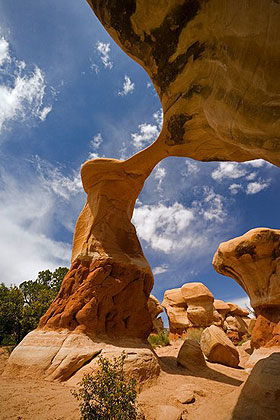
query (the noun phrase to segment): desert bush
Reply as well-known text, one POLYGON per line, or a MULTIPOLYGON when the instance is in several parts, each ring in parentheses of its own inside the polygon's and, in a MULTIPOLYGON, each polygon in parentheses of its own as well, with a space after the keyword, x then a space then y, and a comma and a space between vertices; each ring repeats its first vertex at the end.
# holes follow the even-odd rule
POLYGON ((80 404, 81 420, 136 420, 138 415, 136 400, 137 394, 135 389, 136 385, 135 379, 125 379, 124 369, 124 365, 127 355, 123 352, 120 356, 111 360, 104 357, 100 356, 98 360, 99 370, 94 374, 86 374, 80 383, 78 391, 72 391, 73 394, 80 404))
POLYGON ((202 333, 204 329, 205 328, 188 328, 188 329, 184 335, 184 340, 189 339, 193 340, 200 344, 200 341, 202 333))
POLYGON ((153 348, 166 346, 170 344, 169 336, 169 332, 165 330, 164 330, 157 334, 152 334, 148 337, 148 341, 153 348))

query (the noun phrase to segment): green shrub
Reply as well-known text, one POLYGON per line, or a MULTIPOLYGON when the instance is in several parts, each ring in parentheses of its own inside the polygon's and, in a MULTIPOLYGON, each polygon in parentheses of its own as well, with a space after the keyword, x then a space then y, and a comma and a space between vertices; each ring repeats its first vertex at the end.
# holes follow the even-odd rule
POLYGON ((164 330, 157 334, 152 334, 148 337, 148 341, 153 348, 166 346, 170 344, 169 336, 169 332, 164 330))
POLYGON ((98 360, 99 370, 94 374, 89 374, 85 375, 79 385, 78 391, 71 392, 80 403, 81 420, 133 420, 137 419, 137 414, 136 400, 137 394, 135 388, 137 382, 133 379, 125 380, 124 369, 124 364, 127 356, 124 352, 112 361, 104 357, 100 356, 98 360))

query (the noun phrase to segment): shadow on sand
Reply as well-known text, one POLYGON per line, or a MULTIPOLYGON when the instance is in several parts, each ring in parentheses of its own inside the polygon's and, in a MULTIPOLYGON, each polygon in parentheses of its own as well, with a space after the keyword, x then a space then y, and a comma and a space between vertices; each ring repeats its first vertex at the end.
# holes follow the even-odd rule
POLYGON ((169 374, 173 374, 189 376, 204 378, 209 380, 227 384, 232 385, 237 387, 241 385, 243 382, 239 380, 217 371, 208 367, 194 367, 190 369, 185 368, 177 364, 177 360, 176 357, 168 356, 159 357, 160 365, 162 370, 169 374))

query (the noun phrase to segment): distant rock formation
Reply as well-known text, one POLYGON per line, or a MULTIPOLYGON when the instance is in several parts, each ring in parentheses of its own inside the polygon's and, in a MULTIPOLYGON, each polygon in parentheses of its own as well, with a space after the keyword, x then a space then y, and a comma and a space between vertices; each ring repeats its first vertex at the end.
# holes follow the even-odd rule
MULTIPOLYGON (((252 331, 251 343, 253 348, 277 346, 280 346, 280 230, 276 230, 265 228, 253 229, 241 236, 224 243, 221 243, 213 259, 213 265, 218 273, 231 277, 245 290, 249 297, 257 317, 256 323, 252 331)), ((231 320, 227 320, 232 324, 231 320)))
POLYGON ((167 150, 169 155, 184 156, 204 161, 217 161, 221 160, 242 161, 258 158, 262 158, 280 166, 280 81, 279 77, 280 57, 280 6, 278 1, 264 0, 256 0, 252 2, 220 0, 170 0, 166 1, 134 0, 121 2, 116 0, 87 0, 99 20, 117 44, 146 70, 152 81, 161 101, 164 113, 163 136, 159 139, 162 149, 167 150))
POLYGON ((148 309, 151 316, 152 320, 153 327, 151 333, 158 333, 164 329, 164 326, 162 318, 158 316, 164 311, 162 305, 161 307, 160 303, 156 297, 152 295, 150 295, 148 301, 148 309))
POLYGON ((248 335, 248 330, 251 320, 248 316, 250 312, 245 309, 241 308, 237 304, 223 302, 222 300, 214 300, 213 295, 206 286, 201 283, 186 283, 179 289, 170 289, 165 292, 162 304, 166 311, 169 321, 170 337, 175 338, 187 336, 189 331, 200 330, 205 328, 211 325, 215 325, 223 329, 234 344, 237 344, 240 340, 248 335))

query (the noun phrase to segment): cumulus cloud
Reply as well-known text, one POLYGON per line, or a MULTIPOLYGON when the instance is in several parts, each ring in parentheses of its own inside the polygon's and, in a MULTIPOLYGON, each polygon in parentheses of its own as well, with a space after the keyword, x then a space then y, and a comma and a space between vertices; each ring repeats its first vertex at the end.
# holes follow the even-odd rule
POLYGON ((220 162, 218 168, 213 171, 211 175, 213 179, 217 181, 221 181, 226 178, 232 179, 236 179, 245 176, 247 173, 246 169, 242 168, 238 163, 234 162, 220 162))
POLYGON ((134 91, 135 85, 127 75, 125 75, 123 85, 122 90, 118 92, 118 95, 121 96, 126 96, 134 91))
POLYGON ((199 213, 206 221, 210 221, 218 223, 224 222, 227 213, 224 207, 224 199, 225 199, 222 195, 218 194, 211 188, 207 186, 204 186, 202 195, 200 200, 192 203, 193 207, 197 209, 199 213))
POLYGON ((242 191, 242 186, 243 185, 234 183, 230 185, 229 188, 230 192, 232 195, 236 195, 241 189, 242 191))
POLYGON ((262 182, 260 181, 258 182, 252 182, 247 185, 246 192, 247 195, 252 195, 258 193, 263 190, 267 188, 269 185, 270 184, 266 182, 262 182))
POLYGON ((186 166, 182 172, 181 173, 182 176, 187 177, 187 176, 197 174, 200 170, 197 164, 194 162, 188 159, 185 162, 186 166))
POLYGON ((101 133, 99 133, 93 137, 90 143, 92 148, 94 149, 98 149, 103 142, 103 139, 101 133))
POLYGON ((104 43, 100 41, 99 40, 96 44, 96 48, 100 56, 101 61, 104 67, 110 69, 112 69, 113 65, 113 63, 110 59, 110 43, 104 43))
POLYGON ((138 125, 139 132, 138 130, 138 133, 132 133, 131 136, 133 143, 134 147, 139 150, 146 146, 156 139, 157 138, 159 134, 159 130, 157 126, 151 124, 145 123, 138 125))
POLYGON ((173 252, 184 247, 187 243, 191 245, 191 239, 182 235, 181 239, 180 236, 189 225, 194 218, 192 210, 186 208, 181 204, 176 202, 171 206, 166 206, 162 204, 154 205, 144 205, 135 209, 133 217, 139 236, 147 242, 153 249, 165 252, 166 253, 173 252))

